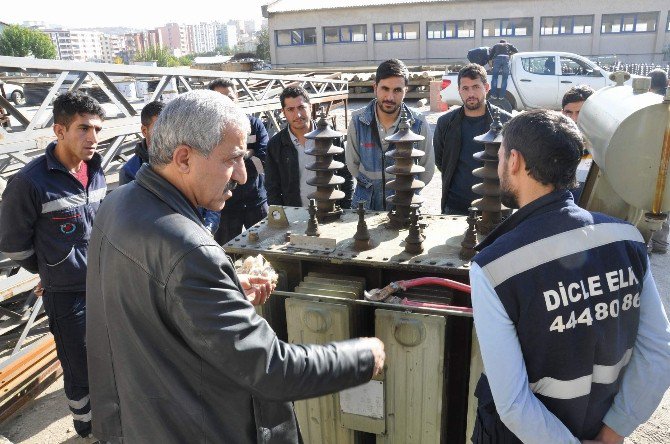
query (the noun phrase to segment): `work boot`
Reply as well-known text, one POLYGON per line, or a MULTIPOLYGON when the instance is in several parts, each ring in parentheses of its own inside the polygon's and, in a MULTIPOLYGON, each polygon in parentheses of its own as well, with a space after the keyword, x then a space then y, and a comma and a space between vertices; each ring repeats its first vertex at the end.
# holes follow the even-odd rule
POLYGON ((660 230, 653 232, 652 237, 651 235, 652 251, 654 253, 663 254, 667 253, 668 245, 668 239, 670 232, 668 221, 664 221, 662 227, 660 230))

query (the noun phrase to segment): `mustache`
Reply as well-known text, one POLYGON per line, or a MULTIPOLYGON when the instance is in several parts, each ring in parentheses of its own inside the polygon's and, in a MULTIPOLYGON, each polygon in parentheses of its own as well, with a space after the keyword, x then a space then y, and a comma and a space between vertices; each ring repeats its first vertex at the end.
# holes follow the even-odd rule
POLYGON ((224 188, 224 192, 231 191, 231 192, 237 188, 239 182, 232 180, 226 184, 224 188))

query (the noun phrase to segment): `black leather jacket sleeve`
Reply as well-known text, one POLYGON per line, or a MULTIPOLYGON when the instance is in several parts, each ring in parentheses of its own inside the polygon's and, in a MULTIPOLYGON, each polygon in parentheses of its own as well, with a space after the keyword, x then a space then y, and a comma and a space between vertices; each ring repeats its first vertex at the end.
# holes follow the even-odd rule
POLYGON ((444 148, 443 139, 444 127, 446 123, 445 119, 438 119, 436 129, 433 135, 433 146, 434 152, 435 164, 438 170, 442 173, 442 169, 443 153, 444 148))
POLYGON ((280 164, 280 160, 278 156, 280 156, 281 148, 280 133, 276 133, 269 141, 267 145, 267 156, 265 162, 265 185, 267 194, 268 204, 273 205, 284 205, 281 188, 280 164))
POLYGON ((257 315, 254 308, 246 299, 230 262, 221 247, 203 245, 192 250, 181 259, 171 273, 166 288, 165 315, 192 350, 237 384, 247 388, 256 397, 273 401, 288 401, 319 396, 366 382, 371 378, 374 364, 372 352, 355 340, 328 344, 324 346, 287 344, 279 339, 264 319, 257 315))

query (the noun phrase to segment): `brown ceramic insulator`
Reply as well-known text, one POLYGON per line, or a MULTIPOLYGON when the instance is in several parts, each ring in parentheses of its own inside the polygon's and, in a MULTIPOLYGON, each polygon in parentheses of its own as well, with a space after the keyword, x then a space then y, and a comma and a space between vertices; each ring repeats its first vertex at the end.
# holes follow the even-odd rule
POLYGON ((308 236, 313 236, 317 237, 320 236, 320 233, 318 225, 317 214, 317 208, 315 199, 310 199, 308 208, 309 218, 307 226, 305 233, 308 236))
POLYGON ((368 250, 372 248, 372 244, 371 239, 365 218, 365 202, 359 202, 358 208, 357 212, 359 216, 357 230, 354 236, 354 249, 357 251, 361 251, 368 250))
POLYGON ((473 171, 474 176, 482 179, 482 183, 473 186, 472 191, 484 197, 473 201, 472 206, 482 214, 476 225, 477 232, 485 236, 489 233, 500 223, 502 211, 506 209, 501 203, 500 198, 500 184, 498 176, 498 150, 502 141, 502 134, 501 136, 502 125, 499 118, 499 113, 495 109, 492 123, 488 132, 482 135, 475 137, 474 141, 484 144, 484 150, 474 154, 474 158, 484 163, 483 167, 478 168, 473 171))
POLYGON ((317 157, 314 162, 305 166, 308 171, 314 171, 315 175, 307 180, 307 184, 316 187, 316 191, 308 194, 308 199, 316 199, 316 216, 319 221, 324 222, 335 220, 342 214, 342 209, 335 203, 346 195, 336 187, 344 183, 344 178, 334 174, 338 170, 345 167, 343 163, 333 160, 334 155, 343 153, 344 149, 333 145, 334 138, 343 137, 342 133, 333 130, 326 121, 326 115, 322 113, 316 125, 316 129, 304 136, 315 141, 314 148, 304 150, 306 154, 317 157))
POLYGON ((386 157, 393 159, 392 165, 386 168, 385 172, 395 175, 395 178, 386 183, 386 188, 395 191, 393 195, 386 198, 387 202, 394 206, 389 213, 390 226, 397 229, 409 226, 410 209, 419 207, 424 200, 417 194, 426 184, 415 178, 415 175, 424 172, 425 168, 416 164, 416 160, 422 157, 426 152, 413 148, 416 142, 424 140, 423 136, 413 133, 410 127, 407 114, 403 111, 397 132, 384 140, 394 144, 394 148, 385 153, 386 157))
POLYGON ((461 249, 459 255, 460 258, 464 260, 471 260, 474 256, 476 254, 476 250, 474 248, 477 243, 476 234, 476 228, 475 228, 477 217, 475 208, 471 207, 469 209, 469 214, 467 218, 468 228, 466 232, 463 240, 461 243, 461 249))
POLYGON ((405 240, 405 252, 415 255, 419 254, 423 252, 423 247, 422 243, 425 239, 425 236, 421 233, 421 229, 418 220, 418 208, 412 208, 409 216, 410 222, 408 235, 405 240))
POLYGON ((498 185, 489 183, 483 183, 475 185, 471 188, 475 193, 480 195, 495 196, 499 196, 500 192, 500 188, 498 185))

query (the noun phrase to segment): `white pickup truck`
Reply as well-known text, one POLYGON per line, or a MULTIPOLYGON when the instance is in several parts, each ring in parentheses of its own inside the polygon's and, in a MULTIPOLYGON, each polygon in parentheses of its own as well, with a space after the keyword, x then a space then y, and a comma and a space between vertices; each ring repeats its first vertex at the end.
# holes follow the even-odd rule
MULTIPOLYGON (((506 99, 514 110, 522 110, 536 108, 561 110, 562 97, 567 90, 576 85, 587 84, 596 90, 615 83, 609 77, 610 73, 600 68, 591 61, 581 56, 571 53, 543 51, 545 52, 519 52, 510 57, 510 76, 508 77, 506 99)), ((457 72, 445 72, 442 79, 442 86, 441 95, 442 101, 450 105, 462 105, 457 86, 457 72)), ((488 74, 489 84, 492 76, 488 74)))

